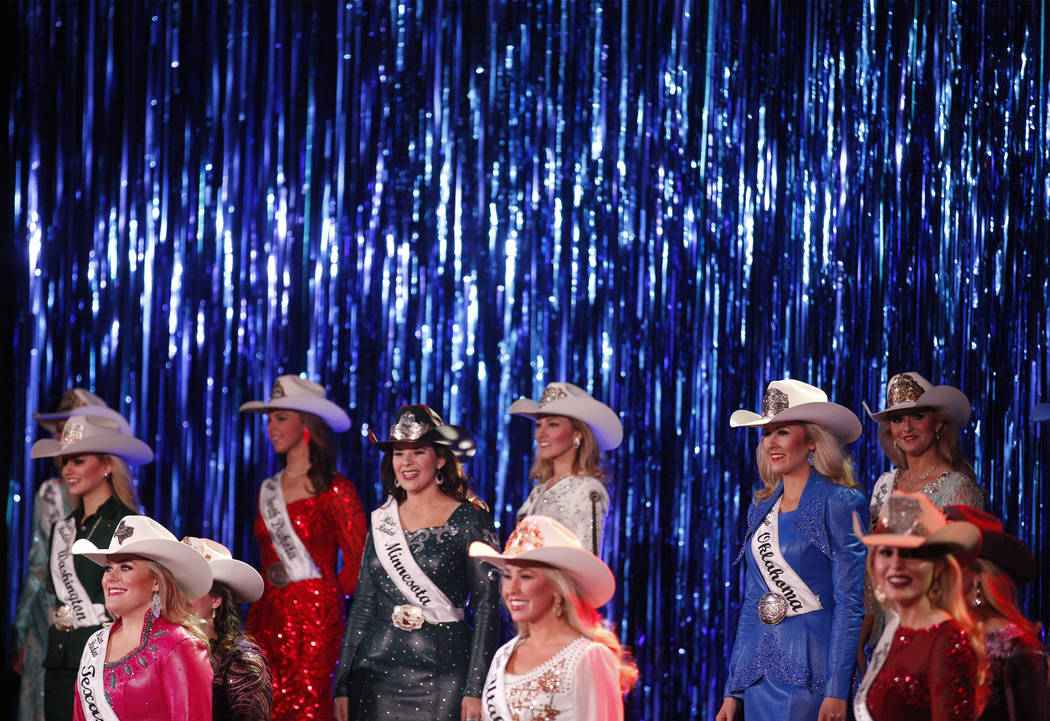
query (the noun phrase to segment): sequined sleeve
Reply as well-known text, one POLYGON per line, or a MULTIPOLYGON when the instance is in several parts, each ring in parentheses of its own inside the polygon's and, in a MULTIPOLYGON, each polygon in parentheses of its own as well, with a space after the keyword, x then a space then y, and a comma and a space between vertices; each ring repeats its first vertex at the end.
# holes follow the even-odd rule
POLYGON ((364 510, 354 486, 342 476, 336 476, 331 491, 331 501, 328 510, 332 518, 343 559, 343 563, 338 575, 339 585, 344 594, 353 594, 357 586, 367 528, 364 510))
POLYGON ((956 482, 947 484, 943 490, 934 501, 939 508, 945 505, 965 505, 982 510, 986 509, 986 500, 984 491, 971 479, 959 473, 950 474, 958 478, 956 482))
MULTIPOLYGON (((499 623, 500 576, 496 569, 475 559, 464 557, 463 561, 467 567, 467 578, 470 591, 469 603, 473 622, 473 639, 463 696, 480 697, 488 669, 497 646, 499 623)), ((489 513, 476 506, 472 506, 473 511, 467 526, 467 546, 474 541, 480 541, 498 548, 499 542, 489 513)))
POLYGON ((232 721, 269 721, 271 715, 272 695, 272 682, 269 664, 265 656, 254 644, 245 642, 231 653, 229 662, 222 670, 228 714, 222 718, 232 721))
MULTIPOLYGON (((347 697, 349 692, 350 671, 357 649, 364 637, 369 625, 373 620, 378 605, 376 589, 368 563, 361 561, 356 591, 350 610, 342 647, 335 675, 333 691, 335 697, 347 697)), ((371 533, 367 533, 362 558, 366 558, 376 554, 371 533)))
POLYGON ((931 721, 972 721, 976 718, 975 701, 976 660, 965 633, 960 629, 954 632, 938 634, 934 637, 930 653, 929 686, 930 698, 936 700, 931 705, 931 721))

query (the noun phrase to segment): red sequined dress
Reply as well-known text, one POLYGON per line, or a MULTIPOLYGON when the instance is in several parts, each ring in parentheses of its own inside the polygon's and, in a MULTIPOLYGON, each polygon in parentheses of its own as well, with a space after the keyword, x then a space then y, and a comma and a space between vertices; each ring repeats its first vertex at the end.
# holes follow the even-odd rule
POLYGON ((897 628, 885 662, 868 692, 867 707, 874 721, 971 721, 975 718, 976 658, 964 630, 952 619, 924 629, 897 628))
POLYGON ((260 558, 265 585, 263 597, 251 606, 246 623, 247 631, 265 653, 271 664, 274 690, 271 717, 273 721, 299 721, 307 719, 330 721, 334 718, 331 688, 333 670, 337 662, 344 630, 344 598, 355 591, 367 527, 362 505, 352 483, 337 474, 330 488, 319 496, 297 500, 287 504, 288 516, 296 532, 321 573, 321 577, 275 586, 266 571, 279 561, 265 523, 258 513, 254 525, 254 533, 260 546, 260 558), (336 573, 338 551, 342 551, 343 565, 336 573))

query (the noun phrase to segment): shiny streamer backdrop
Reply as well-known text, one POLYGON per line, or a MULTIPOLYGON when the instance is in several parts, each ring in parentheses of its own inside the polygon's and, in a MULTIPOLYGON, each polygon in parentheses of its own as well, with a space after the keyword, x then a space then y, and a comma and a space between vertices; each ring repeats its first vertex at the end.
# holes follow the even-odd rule
MULTIPOLYGON (((65 387, 88 386, 124 412, 158 457, 137 474, 142 507, 177 533, 215 536, 250 561, 258 557, 250 529, 258 483, 277 467, 260 417, 237 414, 242 401, 266 397, 277 374, 305 372, 351 412, 356 427, 339 438, 339 468, 356 482, 367 506, 378 504, 378 454, 364 439, 369 426, 383 433, 399 403, 423 400, 476 432, 481 446, 470 470, 506 534, 527 489, 532 427, 506 414, 515 397, 537 397, 547 380, 574 380, 621 412, 627 440, 611 457, 613 507, 605 551, 621 586, 607 612, 637 657, 643 680, 629 700, 632 719, 712 718, 719 702, 742 592, 741 567, 733 565, 753 482, 756 433, 727 427, 733 409, 757 409, 766 382, 787 375, 816 383, 861 415, 861 400, 881 405, 888 376, 909 368, 962 388, 974 402, 974 417, 964 436, 993 507, 1047 565, 1049 427, 1030 423, 1032 405, 1050 399, 1047 352, 1049 132, 1046 1, 1006 3, 450 2, 341 3, 73 2, 8 3, 9 244, 4 278, 15 301, 7 459, 5 604, 10 621, 27 547, 32 492, 51 467, 27 456, 40 432, 29 413, 54 406, 65 387)), ((868 422, 852 450, 865 488, 888 466, 868 422)), ((1048 621, 1050 581, 1047 574, 1023 593, 1030 614, 1048 621)))

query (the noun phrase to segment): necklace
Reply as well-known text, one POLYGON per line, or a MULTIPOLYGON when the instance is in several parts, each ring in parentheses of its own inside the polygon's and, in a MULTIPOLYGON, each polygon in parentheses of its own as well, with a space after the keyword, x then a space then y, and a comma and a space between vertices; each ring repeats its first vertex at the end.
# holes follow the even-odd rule
POLYGON ((293 480, 297 478, 301 477, 306 474, 310 470, 310 466, 308 466, 301 471, 297 472, 290 472, 287 468, 283 470, 283 474, 289 479, 293 480))
POLYGON ((938 465, 933 464, 921 475, 916 480, 911 478, 911 469, 906 469, 907 480, 902 484, 907 492, 912 492, 925 486, 927 480, 932 472, 938 465))

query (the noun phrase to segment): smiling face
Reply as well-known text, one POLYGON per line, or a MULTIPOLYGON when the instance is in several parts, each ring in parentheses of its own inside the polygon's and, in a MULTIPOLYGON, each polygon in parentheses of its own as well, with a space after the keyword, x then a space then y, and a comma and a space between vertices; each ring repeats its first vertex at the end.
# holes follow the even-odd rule
POLYGON ((407 443, 397 443, 392 449, 391 456, 394 475, 399 485, 408 493, 419 493, 435 482, 437 471, 445 465, 445 460, 439 457, 432 446, 407 443))
POLYGON ((143 617, 151 604, 153 592, 158 590, 159 585, 143 559, 135 556, 111 556, 103 567, 102 585, 105 596, 105 604, 108 611, 115 616, 134 618, 143 617))
POLYGON ((808 439, 802 426, 796 422, 785 424, 769 424, 763 428, 761 446, 769 461, 772 472, 783 477, 808 476, 809 471, 808 456, 816 447, 815 443, 808 439))
POLYGON ((927 594, 932 584, 937 565, 934 560, 918 557, 910 550, 884 546, 879 546, 875 548, 872 566, 873 583, 885 594, 887 603, 898 609, 910 607, 927 599, 927 594))
POLYGON ((267 432, 276 453, 281 454, 287 454, 291 449, 304 442, 303 437, 306 426, 300 414, 296 411, 284 410, 275 410, 268 415, 267 432))
POLYGON ((545 567, 540 564, 509 562, 504 566, 501 592, 504 603, 514 623, 534 623, 543 619, 549 614, 555 613, 555 590, 548 577, 545 567))
POLYGON ((898 449, 907 456, 917 457, 923 454, 936 440, 936 435, 943 424, 939 422, 930 409, 914 409, 907 413, 897 414, 890 417, 890 428, 892 438, 898 449))
POLYGON ((74 455, 62 458, 61 474, 69 492, 73 496, 81 498, 109 490, 106 474, 112 472, 109 464, 104 462, 100 456, 93 454, 74 455))
POLYGON ((566 416, 544 415, 537 417, 534 435, 537 445, 537 452, 540 459, 550 461, 570 459, 575 455, 576 449, 573 444, 575 439, 581 438, 581 434, 574 427, 572 421, 566 416))

